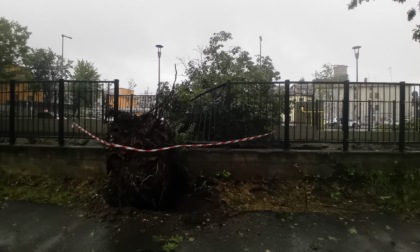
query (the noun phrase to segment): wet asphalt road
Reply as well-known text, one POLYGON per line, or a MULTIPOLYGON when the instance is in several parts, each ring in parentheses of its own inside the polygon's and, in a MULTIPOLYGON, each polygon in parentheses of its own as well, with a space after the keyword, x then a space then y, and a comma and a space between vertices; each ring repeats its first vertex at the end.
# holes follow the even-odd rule
MULTIPOLYGON (((95 219, 89 219, 85 217, 77 210, 64 209, 56 206, 18 202, 1 202, 0 207, 0 251, 111 251, 163 251, 164 241, 157 241, 156 236, 164 237, 177 236, 183 240, 172 247, 177 251, 261 251, 266 252, 271 251, 420 251, 420 224, 413 221, 409 222, 384 214, 376 213, 345 215, 330 215, 309 213, 287 214, 281 214, 269 212, 259 212, 243 213, 219 223, 215 223, 199 228, 193 225, 173 226, 180 221, 163 221, 158 225, 146 227, 141 220, 131 220, 120 223, 102 223, 95 219)), ((179 218, 174 214, 172 218, 179 218)))

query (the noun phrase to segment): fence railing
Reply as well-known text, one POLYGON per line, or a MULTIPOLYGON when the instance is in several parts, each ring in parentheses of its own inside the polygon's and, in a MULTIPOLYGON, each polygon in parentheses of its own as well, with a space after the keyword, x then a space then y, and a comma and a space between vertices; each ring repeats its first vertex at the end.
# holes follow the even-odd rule
POLYGON ((420 144, 419 123, 420 110, 418 95, 420 84, 398 83, 346 82, 292 82, 287 80, 283 82, 226 82, 199 95, 193 99, 192 112, 194 116, 191 123, 195 125, 194 130, 194 141, 213 141, 243 137, 259 134, 269 131, 274 131, 273 136, 270 140, 271 145, 279 145, 288 150, 292 143, 321 143, 342 144, 342 149, 346 152, 351 144, 397 145, 400 152, 404 150, 407 144, 420 144))
POLYGON ((73 122, 77 122, 90 132, 102 138, 106 136, 109 124, 114 118, 108 117, 107 113, 111 108, 139 115, 148 111, 154 106, 154 95, 119 95, 119 81, 71 81, 65 80, 37 82, 33 81, 21 82, 13 81, 0 83, 0 137, 7 138, 10 144, 14 144, 17 137, 32 138, 56 138, 62 147, 65 138, 90 138, 85 134, 72 126, 73 122))
MULTIPOLYGON (((396 145, 399 151, 404 151, 407 145, 420 143, 420 111, 419 96, 420 84, 400 83, 309 82, 285 82, 229 82, 221 84, 197 96, 191 103, 191 111, 185 114, 192 115, 191 124, 195 141, 209 141, 226 140, 256 135, 270 131, 274 132, 270 140, 270 146, 279 146, 287 150, 295 143, 322 143, 341 144, 344 151, 348 150, 350 144, 365 144, 396 145)), ((107 112, 112 108, 135 115, 139 115, 148 111, 156 104, 155 95, 127 95, 119 94, 119 81, 93 81, 87 82, 60 80, 59 81, 29 82, 12 81, 0 84, 0 138, 7 138, 10 144, 14 144, 18 137, 35 138, 57 138, 60 145, 64 145, 64 138, 90 138, 72 126, 73 121, 77 122, 89 131, 103 139, 108 129, 108 123, 114 119, 107 117, 107 112)))

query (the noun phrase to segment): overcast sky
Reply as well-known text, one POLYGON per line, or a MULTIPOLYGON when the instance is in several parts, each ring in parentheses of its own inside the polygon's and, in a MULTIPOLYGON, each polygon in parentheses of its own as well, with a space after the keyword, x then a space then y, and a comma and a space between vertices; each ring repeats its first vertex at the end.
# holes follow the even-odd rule
POLYGON ((174 64, 178 65, 178 81, 185 71, 177 58, 194 59, 200 57, 195 48, 207 46, 210 37, 215 33, 223 30, 232 33, 233 39, 231 44, 239 46, 253 55, 259 54, 259 36, 262 36, 262 54, 272 58, 275 67, 281 74, 281 79, 298 80, 302 77, 309 81, 313 79, 314 72, 321 69, 324 63, 347 65, 350 81, 356 81, 355 57, 352 47, 360 44, 359 73, 359 81, 366 77, 371 81, 404 81, 412 83, 420 83, 420 44, 411 40, 412 32, 416 24, 420 24, 420 17, 416 17, 411 23, 407 21, 406 12, 417 4, 419 0, 409 0, 404 4, 399 4, 389 0, 380 0, 364 3, 350 12, 346 7, 350 0, 157 0, 37 0, 0 0, 0 15, 9 20, 14 20, 27 27, 32 34, 28 43, 31 48, 49 48, 61 55, 61 34, 72 36, 72 40, 66 39, 64 45, 64 57, 73 60, 84 59, 94 63, 103 80, 119 79, 121 87, 127 87, 128 79, 134 79, 137 84, 136 94, 142 94, 148 86, 153 94, 158 80, 158 62, 156 44, 163 44, 161 63, 161 81, 174 82, 174 64))

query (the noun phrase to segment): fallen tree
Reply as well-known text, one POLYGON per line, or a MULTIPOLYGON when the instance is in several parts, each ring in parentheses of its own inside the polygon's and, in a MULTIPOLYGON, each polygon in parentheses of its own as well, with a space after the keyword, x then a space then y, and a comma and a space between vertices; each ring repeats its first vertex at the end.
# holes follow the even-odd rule
MULTIPOLYGON (((109 148, 107 152, 107 160, 108 184, 105 197, 108 203, 114 206, 132 206, 144 209, 166 209, 175 206, 177 200, 184 195, 188 188, 188 176, 184 169, 177 164, 175 157, 174 151, 170 150, 161 152, 145 153, 127 150, 122 148, 109 148)), ((107 142, 130 146, 139 149, 153 149, 173 145, 175 133, 168 121, 163 118, 164 110, 165 106, 159 106, 151 111, 140 116, 130 115, 129 113, 111 110, 108 114, 116 119, 110 124, 107 142)))

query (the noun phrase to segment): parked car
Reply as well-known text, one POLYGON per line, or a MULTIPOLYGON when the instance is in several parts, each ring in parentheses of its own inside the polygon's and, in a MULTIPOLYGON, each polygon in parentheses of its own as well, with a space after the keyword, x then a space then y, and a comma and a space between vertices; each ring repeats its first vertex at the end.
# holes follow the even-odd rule
MULTIPOLYGON (((384 120, 383 123, 385 125, 393 125, 394 123, 392 119, 386 119, 388 120, 384 120)), ((395 125, 399 125, 399 121, 397 121, 396 120, 395 125)))
MULTIPOLYGON (((354 129, 359 128, 361 128, 361 124, 360 121, 355 120, 351 119, 349 119, 348 124, 349 127, 354 129)), ((331 121, 326 123, 326 127, 331 128, 338 128, 338 126, 339 126, 336 118, 333 118, 331 121)), ((343 120, 341 118, 340 122, 340 126, 342 126, 342 122, 343 120)))
MULTIPOLYGON (((58 113, 55 117, 54 114, 51 112, 47 112, 43 111, 45 112, 38 112, 37 116, 38 118, 47 119, 56 119, 58 120, 59 118, 58 113)), ((65 116, 64 119, 67 119, 65 116)))
POLYGON ((348 122, 348 126, 354 129, 359 128, 361 128, 361 122, 357 120, 349 119, 348 122))
POLYGON ((332 118, 328 120, 325 121, 325 127, 328 128, 336 128, 337 126, 337 118, 335 117, 333 118, 332 118))

